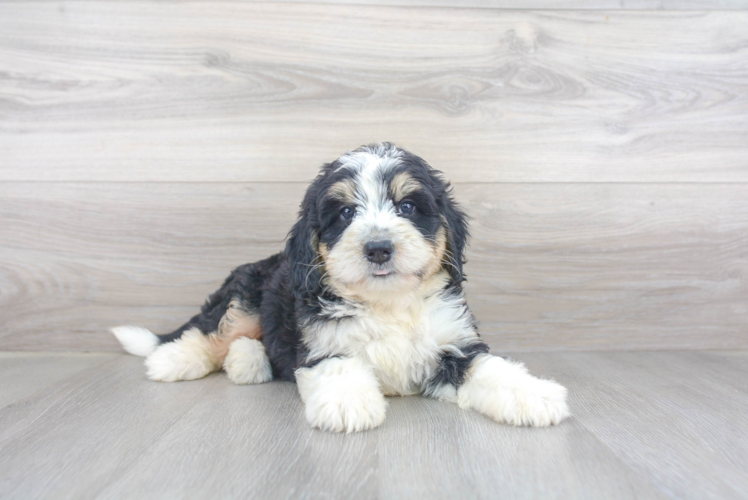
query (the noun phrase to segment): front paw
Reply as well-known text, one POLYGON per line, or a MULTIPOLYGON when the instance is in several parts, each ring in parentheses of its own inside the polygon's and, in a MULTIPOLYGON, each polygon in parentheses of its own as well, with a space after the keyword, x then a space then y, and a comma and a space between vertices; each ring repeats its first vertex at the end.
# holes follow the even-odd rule
POLYGON ((296 375, 299 392, 305 404, 305 413, 307 421, 314 427, 323 430, 338 432, 349 432, 361 431, 377 427, 384 421, 387 403, 379 387, 378 382, 371 369, 358 360, 346 358, 330 358, 311 368, 304 368, 297 370, 296 375))
POLYGON ((570 415, 566 401, 567 393, 566 388, 551 380, 542 380, 528 375, 528 379, 512 391, 509 398, 514 400, 504 404, 505 408, 502 414, 506 422, 512 425, 524 425, 542 427, 557 424, 570 415))
POLYGON ((554 381, 539 379, 529 374, 522 364, 509 362, 503 359, 487 355, 476 359, 469 378, 458 391, 458 403, 460 407, 473 409, 486 415, 499 422, 515 425, 540 426, 556 425, 570 415, 566 401, 567 389, 554 381))

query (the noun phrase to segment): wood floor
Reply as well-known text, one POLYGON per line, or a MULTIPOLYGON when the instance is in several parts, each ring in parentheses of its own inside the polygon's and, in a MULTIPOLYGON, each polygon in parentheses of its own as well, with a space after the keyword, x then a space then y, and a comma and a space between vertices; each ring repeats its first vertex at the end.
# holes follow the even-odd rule
POLYGON ((0 353, 0 498, 594 498, 744 498, 748 484, 748 352, 684 351, 676 352, 517 353, 534 372, 558 380, 569 387, 573 417, 558 427, 543 429, 511 428, 451 405, 419 397, 391 398, 385 424, 377 430, 345 436, 308 429, 294 384, 276 382, 258 386, 234 386, 220 373, 199 381, 169 384, 146 381, 141 359, 122 354, 0 353))

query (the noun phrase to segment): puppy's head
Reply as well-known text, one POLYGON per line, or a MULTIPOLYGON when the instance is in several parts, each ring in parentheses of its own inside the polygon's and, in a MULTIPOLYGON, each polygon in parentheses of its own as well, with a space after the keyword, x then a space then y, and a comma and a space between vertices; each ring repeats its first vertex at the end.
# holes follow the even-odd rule
POLYGON ((350 294, 367 299, 394 295, 416 289, 425 281, 444 269, 455 284, 463 280, 463 254, 468 235, 466 218, 452 199, 450 185, 422 159, 388 143, 362 147, 325 166, 307 191, 301 208, 300 217, 290 234, 287 249, 292 261, 294 279, 297 289, 317 295, 326 286, 339 295, 350 294))

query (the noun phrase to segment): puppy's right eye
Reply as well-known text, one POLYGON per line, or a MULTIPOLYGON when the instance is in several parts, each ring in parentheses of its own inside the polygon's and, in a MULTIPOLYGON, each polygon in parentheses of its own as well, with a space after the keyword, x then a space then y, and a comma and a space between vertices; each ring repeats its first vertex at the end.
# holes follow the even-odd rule
POLYGON ((342 218, 347 221, 352 219, 353 218, 355 214, 355 210, 350 207, 344 207, 341 211, 340 213, 342 218))

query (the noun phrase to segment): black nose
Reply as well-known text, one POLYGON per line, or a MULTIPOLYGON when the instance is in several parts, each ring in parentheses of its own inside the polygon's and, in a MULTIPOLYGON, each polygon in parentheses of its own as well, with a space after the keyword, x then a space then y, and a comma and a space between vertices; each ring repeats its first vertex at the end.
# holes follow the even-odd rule
POLYGON ((395 251, 391 241, 387 240, 383 240, 381 241, 373 241, 366 243, 364 250, 367 259, 371 262, 381 264, 390 260, 391 254, 395 251))

